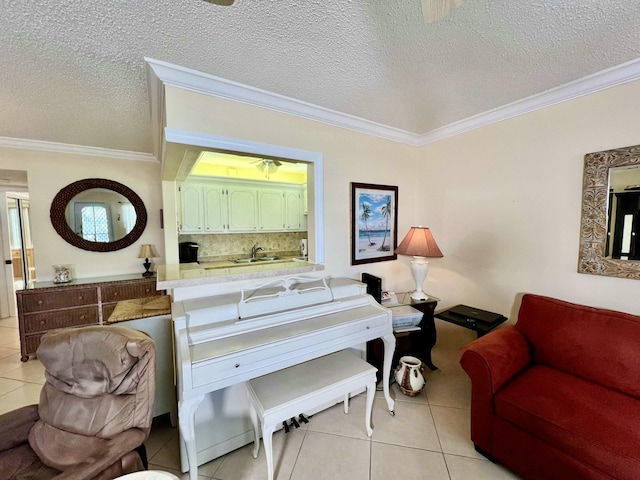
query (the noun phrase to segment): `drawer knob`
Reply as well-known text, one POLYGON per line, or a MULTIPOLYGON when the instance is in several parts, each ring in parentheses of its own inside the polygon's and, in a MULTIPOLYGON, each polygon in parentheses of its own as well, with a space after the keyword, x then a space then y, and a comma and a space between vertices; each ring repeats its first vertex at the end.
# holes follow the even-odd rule
POLYGON ((40 323, 40 325, 45 325, 45 321, 43 320, 41 320, 40 323))
POLYGON ((114 297, 119 295, 119 293, 118 292, 114 292, 114 297))
POLYGON ((43 303, 43 300, 38 300, 37 304, 40 305, 44 304, 43 303))
POLYGON ((80 320, 84 320, 85 319, 85 315, 81 315, 80 318, 80 320))
POLYGON ((237 363, 236 365, 235 363, 235 368, 237 368, 241 365, 237 363))
POLYGON ((370 326, 367 326, 366 329, 369 330, 370 328, 370 326))
POLYGON ((78 298, 79 300, 83 300, 84 297, 81 295, 79 295, 78 298))
POLYGON ((147 293, 151 290, 149 288, 146 288, 145 292, 147 293))

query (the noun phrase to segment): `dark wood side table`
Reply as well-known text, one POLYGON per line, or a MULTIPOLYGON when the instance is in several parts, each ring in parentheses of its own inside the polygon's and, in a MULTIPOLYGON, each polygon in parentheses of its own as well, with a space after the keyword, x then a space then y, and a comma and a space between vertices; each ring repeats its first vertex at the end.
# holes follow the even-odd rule
MULTIPOLYGON (((423 313, 423 317, 419 325, 420 330, 394 333, 396 340, 396 347, 392 363, 392 369, 398 364, 399 358, 405 355, 411 355, 420 359, 430 370, 437 370, 431 359, 431 351, 436 342, 436 333, 434 317, 434 312, 439 299, 435 297, 430 297, 426 300, 413 300, 408 293, 396 293, 398 303, 390 304, 383 303, 382 305, 391 309, 398 306, 409 305, 423 313)), ((381 373, 383 354, 382 342, 378 339, 367 343, 367 361, 378 368, 381 373)))
POLYGON ((470 329, 476 332, 478 338, 488 333, 492 330, 506 321, 508 317, 501 316, 490 323, 484 322, 473 318, 469 318, 454 314, 447 310, 443 310, 434 316, 437 318, 459 326, 470 329))

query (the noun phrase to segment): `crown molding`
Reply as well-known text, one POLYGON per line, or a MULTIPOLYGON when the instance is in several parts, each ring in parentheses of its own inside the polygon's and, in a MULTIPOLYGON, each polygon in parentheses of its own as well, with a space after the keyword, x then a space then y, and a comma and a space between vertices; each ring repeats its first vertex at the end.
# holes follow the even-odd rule
MULTIPOLYGON (((149 58, 145 58, 147 65, 148 77, 150 85, 156 80, 163 86, 154 86, 150 91, 158 92, 163 90, 165 85, 172 86, 195 92, 235 101, 335 126, 411 145, 416 145, 419 135, 407 131, 332 110, 289 97, 253 87, 180 66, 149 58)), ((152 110, 158 112, 162 110, 161 106, 152 106, 152 110)))
POLYGON ((417 145, 424 145, 518 116, 595 93, 613 87, 640 79, 640 59, 636 59, 590 75, 554 88, 479 114, 420 135, 417 145))
MULTIPOLYGON (((170 85, 188 90, 257 106, 300 117, 415 146, 421 146, 544 108, 594 93, 609 88, 640 79, 640 58, 587 76, 560 86, 421 134, 413 133, 321 107, 281 95, 154 59, 145 58, 149 74, 153 73, 154 79, 160 85, 153 88, 157 99, 157 92, 163 91, 163 85, 170 85)), ((156 123, 162 119, 163 109, 159 108, 155 116, 156 123)))
POLYGON ((0 137, 0 148, 6 148, 23 149, 77 155, 93 156, 112 159, 153 162, 157 162, 156 158, 153 154, 138 152, 126 151, 97 147, 59 143, 53 142, 7 137, 0 137))

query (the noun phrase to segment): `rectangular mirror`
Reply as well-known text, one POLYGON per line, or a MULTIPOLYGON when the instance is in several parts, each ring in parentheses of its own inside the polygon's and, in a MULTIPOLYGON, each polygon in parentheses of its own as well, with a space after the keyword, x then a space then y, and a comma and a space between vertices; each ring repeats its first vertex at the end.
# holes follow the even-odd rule
POLYGON ((578 272, 583 273, 636 279, 640 278, 640 145, 585 154, 578 272))

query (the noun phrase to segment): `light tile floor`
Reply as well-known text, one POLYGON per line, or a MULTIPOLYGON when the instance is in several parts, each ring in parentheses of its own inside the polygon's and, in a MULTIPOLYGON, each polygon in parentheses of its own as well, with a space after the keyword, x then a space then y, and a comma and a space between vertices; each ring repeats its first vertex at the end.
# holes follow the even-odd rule
MULTIPOLYGON (((281 480, 413 480, 503 480, 520 478, 508 470, 487 460, 476 452, 469 438, 470 418, 470 382, 459 364, 460 350, 475 338, 475 333, 436 319, 438 342, 433 351, 433 361, 440 370, 425 372, 427 385, 418 397, 405 397, 394 384, 392 394, 396 400, 395 417, 389 414, 381 391, 377 392, 373 413, 374 437, 367 437, 364 426, 364 395, 352 399, 349 414, 345 415, 341 404, 314 415, 309 424, 287 434, 281 430, 274 435, 274 458, 276 479, 281 480)), ((0 414, 31 403, 38 403, 40 390, 44 382, 43 367, 36 358, 24 363, 20 362, 17 319, 12 317, 0 320, 0 414)), ((266 464, 262 447, 256 460, 251 457, 252 445, 248 445, 199 467, 198 480, 266 480, 266 464)), ((155 418, 151 435, 146 444, 151 469, 169 471, 186 480, 188 474, 180 474, 177 429, 171 427, 167 417, 155 418)))

